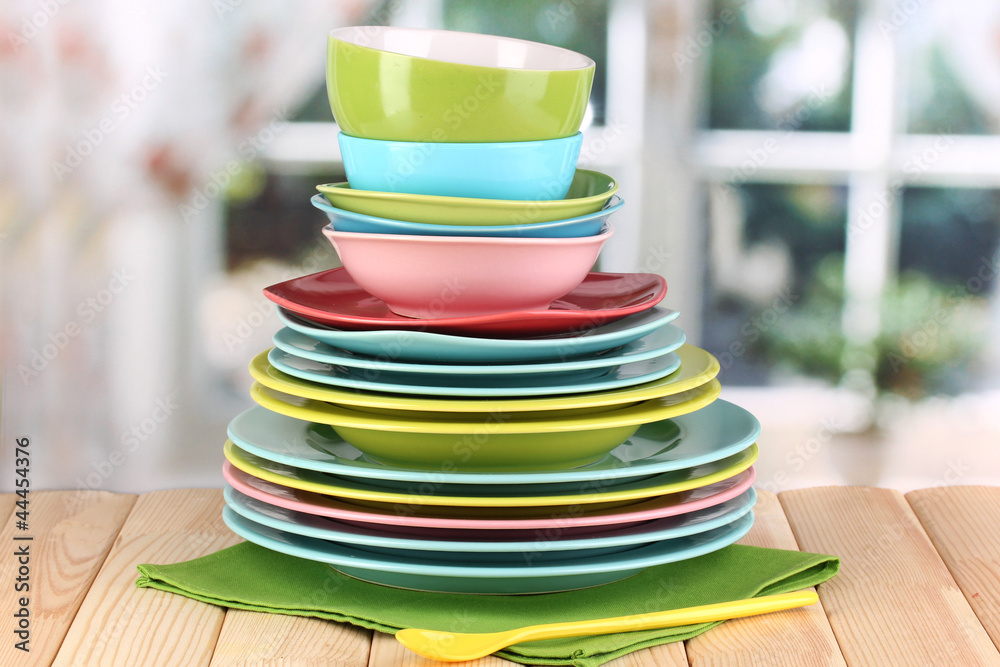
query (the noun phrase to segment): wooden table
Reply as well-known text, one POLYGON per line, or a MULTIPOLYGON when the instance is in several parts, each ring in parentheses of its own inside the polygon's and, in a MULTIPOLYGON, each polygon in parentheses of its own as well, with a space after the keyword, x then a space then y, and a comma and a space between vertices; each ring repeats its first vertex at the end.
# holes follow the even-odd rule
MULTIPOLYGON (((322 620, 227 610, 178 596, 133 586, 138 562, 172 563, 207 554, 240 541, 221 523, 222 496, 219 490, 172 490, 136 496, 89 491, 31 492, 29 531, 17 530, 13 495, 0 496, 0 510, 10 515, 0 539, 9 553, 0 563, 4 608, 0 616, 0 665, 235 665, 239 664, 416 666, 434 664, 406 651, 389 635, 322 620), (14 649, 17 596, 13 589, 19 565, 11 553, 30 534, 31 653, 14 649)), ((908 493, 865 487, 825 487, 772 494, 761 491, 755 526, 743 543, 836 554, 843 560, 840 576, 819 587, 821 605, 729 622, 690 641, 644 650, 610 663, 616 667, 651 665, 908 665, 1000 665, 1000 487, 940 487, 908 493)), ((492 657, 470 664, 478 667, 514 664, 492 657)))

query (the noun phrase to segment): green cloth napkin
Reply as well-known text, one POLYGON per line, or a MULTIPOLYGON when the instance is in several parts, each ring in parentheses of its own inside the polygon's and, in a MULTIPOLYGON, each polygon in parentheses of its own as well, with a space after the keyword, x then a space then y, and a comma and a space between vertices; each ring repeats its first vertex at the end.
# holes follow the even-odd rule
MULTIPOLYGON (((256 611, 325 618, 388 633, 409 627, 468 632, 489 632, 543 623, 617 616, 693 606, 798 590, 826 581, 837 573, 840 561, 834 556, 734 545, 694 559, 653 567, 622 581, 588 589, 559 593, 516 596, 481 596, 410 591, 366 583, 339 573, 327 565, 282 554, 245 542, 192 561, 166 565, 140 564, 137 586, 155 588, 221 606, 256 611)), ((719 623, 706 623, 673 628, 520 643, 497 654, 518 663, 594 667, 636 650, 697 636, 719 623)))

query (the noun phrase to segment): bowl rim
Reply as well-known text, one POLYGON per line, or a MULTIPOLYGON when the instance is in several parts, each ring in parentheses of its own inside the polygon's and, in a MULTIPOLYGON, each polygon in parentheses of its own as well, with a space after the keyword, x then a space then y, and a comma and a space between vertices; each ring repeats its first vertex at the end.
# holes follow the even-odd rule
POLYGON ((336 40, 360 49, 460 67, 466 67, 487 70, 499 70, 513 72, 578 72, 596 69, 595 61, 584 54, 568 49, 540 42, 496 35, 430 28, 419 28, 399 26, 366 26, 347 26, 331 30, 328 34, 328 41, 336 40), (432 36, 439 35, 459 35, 463 38, 495 43, 502 42, 524 44, 547 53, 558 54, 566 54, 581 60, 581 64, 575 67, 547 68, 507 67, 496 65, 485 65, 463 62, 458 62, 386 49, 359 42, 363 40, 370 42, 375 35, 389 32, 425 33, 432 36), (345 39, 347 35, 354 39, 345 39))
POLYGON ((390 234, 370 232, 354 232, 338 231, 334 229, 332 223, 323 227, 322 232, 335 246, 338 240, 376 242, 381 244, 390 243, 413 245, 480 245, 495 248, 499 246, 582 246, 604 244, 614 233, 614 227, 606 221, 599 233, 591 236, 573 237, 508 237, 486 236, 451 236, 408 234, 390 234))
POLYGON ((386 148, 394 147, 416 149, 427 147, 432 151, 445 150, 467 151, 481 148, 486 150, 503 148, 512 149, 518 148, 525 149, 532 149, 544 145, 552 147, 558 142, 566 144, 582 144, 584 137, 583 131, 579 130, 573 134, 566 136, 547 139, 520 141, 486 142, 446 142, 385 140, 351 135, 341 129, 338 133, 338 143, 345 140, 347 143, 380 145, 386 148))
POLYGON ((608 181, 608 189, 596 194, 583 197, 548 200, 511 200, 461 197, 438 195, 426 195, 368 190, 359 190, 351 188, 348 181, 320 184, 315 187, 324 196, 328 190, 335 190, 338 195, 342 194, 365 199, 378 199, 391 201, 443 205, 452 205, 459 203, 464 206, 482 206, 517 211, 529 207, 552 208, 574 203, 584 203, 602 198, 606 200, 618 192, 619 184, 615 178, 598 171, 578 168, 574 174, 574 180, 579 173, 594 174, 608 181))

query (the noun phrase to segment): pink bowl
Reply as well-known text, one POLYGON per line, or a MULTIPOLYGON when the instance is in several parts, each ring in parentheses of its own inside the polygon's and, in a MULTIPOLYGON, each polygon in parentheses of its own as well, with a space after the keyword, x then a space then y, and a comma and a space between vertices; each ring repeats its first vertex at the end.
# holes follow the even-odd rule
POLYGON ((394 313, 411 317, 473 316, 515 311, 545 309, 555 300, 577 287, 588 274, 605 242, 612 236, 613 229, 607 224, 600 234, 591 237, 559 238, 451 237, 339 232, 327 226, 323 231, 335 247, 346 270, 358 285, 371 294, 383 300, 394 313))

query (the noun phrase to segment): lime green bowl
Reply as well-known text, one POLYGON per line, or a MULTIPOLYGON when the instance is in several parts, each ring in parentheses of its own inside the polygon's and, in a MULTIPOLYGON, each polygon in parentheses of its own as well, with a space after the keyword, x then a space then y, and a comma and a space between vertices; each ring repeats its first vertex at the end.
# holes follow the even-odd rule
POLYGON ((352 136, 372 139, 418 142, 499 142, 545 140, 571 136, 579 130, 588 103, 595 67, 593 59, 559 47, 491 35, 382 26, 353 26, 332 31, 328 36, 327 89, 332 111, 342 130, 352 136))
POLYGON ((548 222, 578 217, 599 211, 618 190, 618 184, 613 178, 599 172, 577 169, 565 199, 528 201, 439 196, 351 189, 348 183, 324 184, 316 187, 334 207, 351 212, 387 219, 418 223, 455 225, 498 226, 548 222))
POLYGON ((718 380, 710 381, 681 393, 590 414, 488 412, 467 414, 458 419, 442 418, 441 414, 385 410, 376 413, 284 394, 255 383, 250 392, 254 401, 267 410, 305 421, 330 425, 339 436, 375 461, 386 465, 429 470, 483 471, 507 472, 561 470, 594 463, 629 438, 641 425, 693 412, 713 402, 722 390, 718 380))

